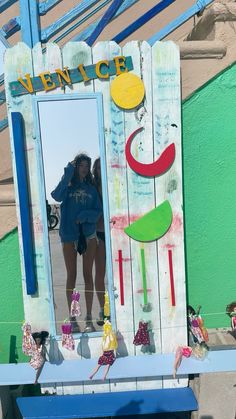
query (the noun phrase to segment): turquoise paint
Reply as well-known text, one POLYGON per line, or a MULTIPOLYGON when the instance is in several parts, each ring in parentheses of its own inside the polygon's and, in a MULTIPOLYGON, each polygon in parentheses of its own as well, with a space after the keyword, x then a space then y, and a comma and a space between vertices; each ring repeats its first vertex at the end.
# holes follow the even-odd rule
POLYGON ((183 105, 183 156, 186 251, 188 294, 189 303, 193 306, 202 305, 202 311, 206 326, 211 327, 217 327, 230 326, 230 320, 225 314, 226 305, 236 299, 235 288, 236 264, 236 201, 235 197, 236 185, 236 126, 235 122, 236 108, 236 65, 233 65, 196 92, 183 105))
POLYGON ((21 350, 22 337, 21 326, 24 319, 21 276, 20 264, 19 247, 17 229, 15 229, 0 240, 0 267, 1 289, 1 293, 0 302, 1 306, 0 329, 0 363, 9 363, 9 361, 13 362, 15 357, 15 361, 26 361, 28 358, 24 356, 21 350))

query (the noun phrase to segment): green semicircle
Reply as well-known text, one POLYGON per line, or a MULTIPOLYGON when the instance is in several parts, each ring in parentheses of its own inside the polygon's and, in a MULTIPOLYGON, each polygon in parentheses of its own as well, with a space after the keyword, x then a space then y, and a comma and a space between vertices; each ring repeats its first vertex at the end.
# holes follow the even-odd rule
POLYGON ((124 228, 125 233, 134 240, 142 242, 149 242, 157 240, 163 236, 167 232, 171 225, 172 221, 172 209, 168 199, 161 204, 128 226, 124 228))

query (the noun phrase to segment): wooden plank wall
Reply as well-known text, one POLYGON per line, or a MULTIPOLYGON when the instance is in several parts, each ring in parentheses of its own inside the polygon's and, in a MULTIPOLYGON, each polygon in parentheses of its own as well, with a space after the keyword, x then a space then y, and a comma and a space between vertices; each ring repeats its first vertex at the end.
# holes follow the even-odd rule
MULTIPOLYGON (((47 263, 49 249, 45 216, 40 209, 40 200, 44 199, 39 186, 42 182, 42 172, 36 158, 39 145, 35 138, 32 104, 32 97, 28 95, 12 98, 8 89, 8 83, 27 73, 38 75, 39 72, 67 66, 72 69, 82 62, 86 65, 105 59, 109 60, 118 55, 131 55, 134 67, 133 73, 141 77, 145 86, 145 99, 140 106, 132 111, 123 111, 115 105, 110 94, 110 84, 112 80, 95 80, 88 83, 73 84, 73 89, 67 87, 49 92, 46 94, 90 92, 103 92, 104 123, 109 202, 111 243, 114 288, 118 298, 115 299, 115 307, 120 356, 142 354, 141 348, 133 346, 133 339, 140 320, 150 321, 151 344, 150 353, 165 353, 174 351, 178 344, 185 344, 187 339, 184 255, 182 197, 181 128, 180 95, 180 69, 179 52, 173 42, 158 42, 152 47, 145 42, 130 42, 122 48, 113 42, 101 42, 90 48, 83 42, 68 43, 62 50, 55 44, 47 44, 46 53, 42 54, 41 46, 37 44, 32 51, 25 45, 20 43, 7 51, 5 69, 6 87, 8 110, 21 112, 25 120, 26 132, 26 152, 29 170, 29 182, 33 218, 37 276, 39 285, 39 294, 37 298, 28 297, 24 286, 25 319, 30 321, 34 328, 50 329, 50 323, 53 319, 52 312, 52 293, 50 283, 50 268, 47 263), (123 230, 129 223, 162 203, 166 198, 170 201, 173 212, 173 223, 168 233, 157 242, 143 244, 129 239, 123 230), (158 178, 143 178, 132 171, 127 165, 125 157, 125 142, 129 135, 140 126, 144 127, 133 142, 132 151, 134 157, 144 163, 153 162, 170 143, 175 142, 176 158, 170 171, 158 178), (141 249, 145 256, 148 305, 144 306, 141 258, 141 249), (120 283, 120 263, 122 263, 124 286, 124 300, 121 306, 120 283), (173 302, 170 278, 171 261, 175 291, 175 306, 173 302)), ((152 388, 187 386, 187 380, 162 380, 158 378, 141 380, 124 380, 99 384, 86 382, 77 386, 57 383, 45 387, 48 391, 57 389, 58 394, 75 393, 102 392, 152 388)), ((86 348, 90 347, 91 357, 99 357, 101 338, 96 336, 83 345, 83 338, 76 342, 79 347, 78 351, 70 352, 63 349, 60 342, 53 341, 51 349, 57 359, 59 355, 57 347, 65 359, 80 358, 87 357, 86 348)))

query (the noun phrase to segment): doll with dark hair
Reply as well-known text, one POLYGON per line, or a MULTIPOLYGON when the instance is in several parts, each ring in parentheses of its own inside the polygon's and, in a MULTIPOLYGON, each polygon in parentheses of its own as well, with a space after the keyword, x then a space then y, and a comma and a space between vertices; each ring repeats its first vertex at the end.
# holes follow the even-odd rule
POLYGON ((193 342, 196 343, 200 344, 205 343, 205 345, 208 340, 208 334, 207 330, 204 326, 203 320, 201 316, 200 315, 201 306, 198 306, 197 311, 195 311, 193 307, 189 305, 187 306, 188 320, 188 324, 190 332, 193 338, 193 342))
POLYGON ((236 301, 233 302, 227 305, 226 309, 226 313, 228 314, 231 319, 231 326, 233 331, 235 331, 236 329, 236 301))
POLYGON ((24 324, 22 329, 23 331, 23 338, 22 349, 25 354, 31 357, 30 361, 30 365, 36 370, 36 375, 34 384, 37 384, 39 376, 41 372, 46 359, 46 350, 45 346, 46 340, 50 334, 46 331, 31 333, 31 327, 28 323, 24 324))

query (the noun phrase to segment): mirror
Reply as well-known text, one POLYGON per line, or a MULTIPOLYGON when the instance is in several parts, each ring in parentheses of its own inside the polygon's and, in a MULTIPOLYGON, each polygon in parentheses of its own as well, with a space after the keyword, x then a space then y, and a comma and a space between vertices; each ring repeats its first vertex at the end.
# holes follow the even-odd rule
POLYGON ((45 185, 45 205, 47 217, 51 263, 52 285, 57 335, 61 333, 61 325, 65 319, 70 319, 73 333, 92 333, 102 330, 103 321, 104 293, 108 286, 106 273, 105 224, 107 223, 106 231, 109 231, 109 221, 102 215, 106 199, 106 174, 105 165, 102 111, 102 97, 100 93, 86 95, 63 95, 39 96, 34 99, 38 121, 38 137, 40 137, 41 151, 45 185), (75 287, 79 293, 81 314, 78 318, 70 311, 72 293, 75 287))

